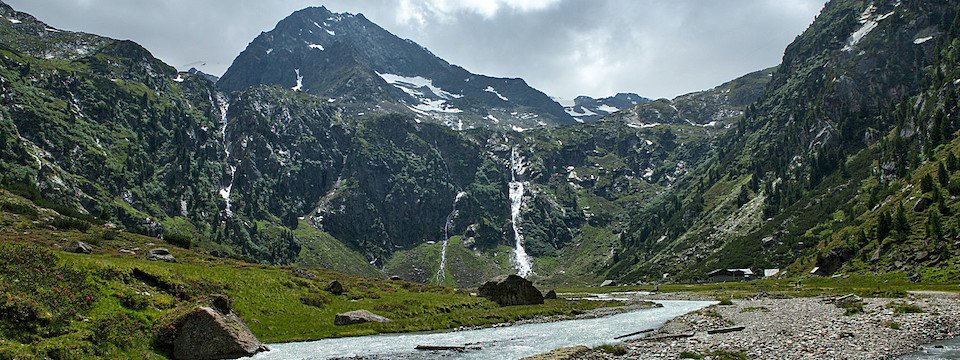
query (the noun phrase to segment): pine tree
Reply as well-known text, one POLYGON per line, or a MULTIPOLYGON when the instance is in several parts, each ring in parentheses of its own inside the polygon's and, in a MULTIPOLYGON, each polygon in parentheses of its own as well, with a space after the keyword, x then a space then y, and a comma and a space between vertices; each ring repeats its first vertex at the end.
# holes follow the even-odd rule
POLYGON ((926 236, 928 241, 936 247, 943 242, 943 233, 942 224, 939 213, 936 211, 930 211, 928 216, 927 227, 927 232, 926 236))
POLYGON ((876 228, 877 239, 880 240, 886 239, 889 234, 891 229, 891 217, 888 212, 884 211, 879 215, 878 222, 876 228))
POLYGON ((932 192, 935 188, 935 186, 932 177, 929 175, 931 174, 927 174, 922 177, 920 186, 922 194, 923 193, 927 193, 932 192))
POLYGON ((949 151, 947 157, 947 161, 946 165, 948 170, 951 172, 957 171, 960 166, 960 164, 958 164, 958 159, 955 154, 951 151, 949 151))
POLYGON ((938 172, 937 174, 940 185, 945 188, 949 186, 950 179, 950 175, 941 161, 938 165, 938 172))
POLYGON ((904 237, 908 236, 910 232, 910 225, 906 217, 903 205, 901 203, 898 207, 894 217, 894 229, 904 237))

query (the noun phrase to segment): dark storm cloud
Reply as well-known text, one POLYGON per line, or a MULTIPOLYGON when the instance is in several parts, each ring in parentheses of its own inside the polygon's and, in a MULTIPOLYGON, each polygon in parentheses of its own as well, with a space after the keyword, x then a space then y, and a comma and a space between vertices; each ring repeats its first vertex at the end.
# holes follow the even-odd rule
POLYGON ((332 0, 7 0, 14 8, 31 13, 55 27, 138 41, 166 62, 178 67, 194 66, 214 74, 222 74, 236 55, 260 32, 270 30, 280 19, 303 7, 325 5, 333 11, 364 13, 368 18, 401 37, 412 39, 450 62, 485 75, 522 78, 550 95, 572 98, 577 95, 607 96, 617 92, 636 92, 649 97, 669 97, 711 87, 741 75, 779 63, 784 48, 810 24, 826 0, 746 0, 724 1, 682 0, 332 0))

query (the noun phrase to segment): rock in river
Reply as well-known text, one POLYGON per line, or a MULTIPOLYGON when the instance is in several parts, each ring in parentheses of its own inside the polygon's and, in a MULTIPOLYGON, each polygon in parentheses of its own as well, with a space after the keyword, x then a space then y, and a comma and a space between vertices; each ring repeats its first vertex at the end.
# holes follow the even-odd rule
POLYGON ((357 324, 371 322, 390 322, 391 320, 385 317, 378 315, 366 310, 357 310, 344 313, 336 314, 334 323, 339 326, 357 324))
POLYGON ((252 333, 249 329, 235 313, 231 312, 225 314, 211 307, 202 307, 182 317, 178 322, 179 326, 173 345, 173 358, 195 360, 235 358, 250 356, 267 349, 252 333))
POLYGON ((501 306, 544 304, 544 298, 541 292, 528 280, 516 275, 509 275, 506 279, 500 282, 491 281, 484 284, 478 289, 479 296, 486 298, 497 303, 501 306))

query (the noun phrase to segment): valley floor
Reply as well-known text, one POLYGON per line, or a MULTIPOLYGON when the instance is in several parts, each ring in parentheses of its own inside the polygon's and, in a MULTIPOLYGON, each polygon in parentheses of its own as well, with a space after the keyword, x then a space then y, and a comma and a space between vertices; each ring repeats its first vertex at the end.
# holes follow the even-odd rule
POLYGON ((701 358, 726 359, 888 359, 917 351, 921 345, 948 338, 960 336, 960 300, 955 293, 925 293, 901 299, 868 298, 841 306, 831 303, 837 297, 820 297, 785 299, 766 299, 733 301, 731 305, 717 305, 676 318, 648 337, 654 337, 671 334, 693 334, 688 338, 654 341, 635 339, 622 344, 625 355, 613 355, 610 350, 567 349, 567 354, 543 358, 562 359, 619 359, 623 358, 658 359, 701 358), (709 335, 707 330, 744 326, 743 331, 709 335))

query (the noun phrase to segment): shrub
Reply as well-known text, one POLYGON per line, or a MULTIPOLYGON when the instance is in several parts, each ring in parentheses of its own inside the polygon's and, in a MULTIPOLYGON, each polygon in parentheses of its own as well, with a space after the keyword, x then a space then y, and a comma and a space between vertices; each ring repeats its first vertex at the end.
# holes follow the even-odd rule
POLYGON ((706 354, 713 359, 720 360, 749 360, 748 356, 742 352, 738 352, 721 350, 717 350, 706 354))
POLYGON ((81 313, 89 308, 95 300, 95 292, 85 273, 63 265, 60 261, 50 250, 31 244, 0 242, 0 295, 0 310, 5 316, 0 317, 0 331, 13 330, 11 336, 21 337, 44 331, 53 332, 75 318, 77 314, 81 313), (5 324, 14 327, 6 330, 5 324))
POLYGON ((627 349, 621 345, 614 345, 604 344, 606 345, 601 345, 594 348, 595 350, 607 353, 616 356, 622 356, 628 353, 627 349))
POLYGON ((696 359, 698 360, 703 359, 703 356, 698 353, 694 352, 686 351, 684 351, 680 353, 679 357, 682 359, 696 359))
POLYGON ((857 300, 859 301, 852 301, 837 303, 836 305, 837 307, 845 310, 844 316, 852 316, 858 314, 863 313, 864 302, 857 300))
POLYGON ((886 305, 887 308, 893 309, 895 314, 899 315, 911 313, 924 313, 925 311, 920 307, 916 305, 900 302, 892 302, 886 305))
POLYGON ((69 231, 70 230, 77 230, 82 232, 86 232, 91 226, 89 222, 75 218, 71 217, 61 216, 62 217, 57 217, 50 221, 49 225, 54 227, 59 230, 69 231))
POLYGON ((720 303, 718 305, 724 306, 728 306, 733 305, 733 303, 731 299, 723 298, 724 299, 720 299, 716 300, 720 303))
POLYGON ((22 215, 32 219, 36 219, 39 214, 37 210, 30 206, 26 205, 6 202, 2 202, 0 205, 0 210, 11 213, 22 215))
POLYGON ((119 348, 124 349, 128 348, 141 338, 143 332, 147 327, 144 320, 133 314, 121 312, 111 314, 103 318, 96 319, 93 324, 95 330, 92 340, 99 345, 113 345, 119 348))
POLYGON ((901 328, 901 324, 897 322, 894 322, 890 321, 892 322, 887 322, 886 325, 888 328, 896 330, 900 330, 901 328))
POLYGON ((311 293, 300 298, 301 302, 306 305, 315 307, 322 308, 329 304, 331 301, 329 298, 320 293, 311 293))
POLYGON ((770 312, 770 309, 766 307, 762 306, 757 306, 753 307, 746 307, 740 310, 741 313, 760 312, 770 312))

